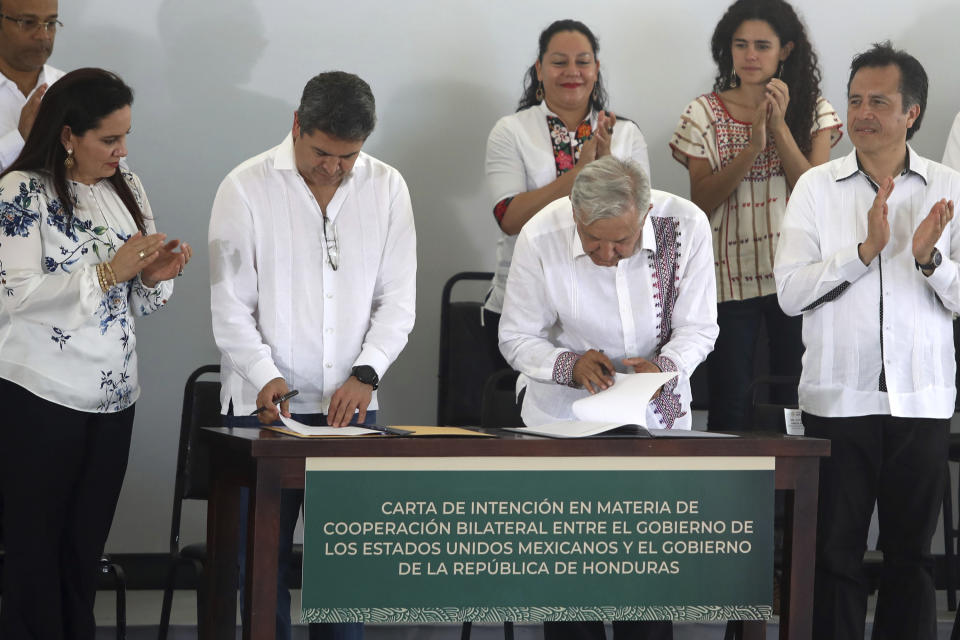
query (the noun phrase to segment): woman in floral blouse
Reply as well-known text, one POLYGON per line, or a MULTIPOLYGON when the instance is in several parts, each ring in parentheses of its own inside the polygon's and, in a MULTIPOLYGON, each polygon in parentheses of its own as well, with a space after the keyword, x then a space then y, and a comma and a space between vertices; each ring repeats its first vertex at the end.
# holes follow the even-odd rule
MULTIPOLYGON (((690 171, 691 200, 708 214, 713 232, 720 333, 708 362, 710 396, 708 425, 709 429, 747 429, 748 390, 753 379, 754 352, 761 324, 766 323, 770 355, 770 372, 777 375, 799 376, 802 356, 801 317, 789 318, 779 309, 773 273, 774 254, 791 187, 805 170, 828 161, 831 147, 839 141, 841 123, 833 107, 819 94, 820 73, 815 54, 794 8, 783 0, 739 0, 729 7, 715 29, 710 46, 718 71, 713 90, 687 105, 671 140, 672 155, 690 171)), ((796 389, 774 397, 777 402, 796 403, 796 389)))
POLYGON ((139 395, 134 315, 145 315, 163 307, 172 292, 172 281, 190 259, 190 246, 156 232, 152 213, 138 177, 120 169, 131 121, 132 91, 116 75, 99 69, 82 69, 69 73, 50 87, 42 102, 34 126, 18 159, 0 177, 0 391, 6 414, 0 426, 0 460, 5 558, 0 624, 0 636, 14 638, 94 638, 95 626, 93 611, 97 571, 125 473, 136 402, 139 395))
POLYGON ((569 195, 574 179, 582 167, 594 160, 608 154, 637 161, 649 176, 647 146, 639 127, 632 121, 617 117, 607 109, 607 94, 599 67, 597 38, 587 26, 575 20, 560 20, 551 24, 540 34, 537 58, 527 71, 524 91, 515 113, 501 118, 489 134, 486 151, 486 179, 491 210, 500 230, 498 242, 496 273, 483 311, 491 350, 503 367, 507 366, 499 354, 497 331, 516 236, 527 221, 549 202, 569 195))

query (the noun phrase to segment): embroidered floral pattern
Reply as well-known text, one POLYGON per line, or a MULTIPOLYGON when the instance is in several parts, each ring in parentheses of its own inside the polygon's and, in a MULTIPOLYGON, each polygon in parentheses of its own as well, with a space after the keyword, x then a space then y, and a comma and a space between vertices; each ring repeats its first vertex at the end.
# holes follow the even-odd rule
MULTIPOLYGON (((39 175, 28 174, 23 177, 7 177, 0 195, 0 238, 4 238, 2 255, 6 263, 0 260, 0 295, 15 297, 21 294, 19 283, 29 281, 31 289, 41 290, 41 303, 50 283, 72 274, 82 295, 89 295, 94 309, 87 321, 67 331, 58 326, 52 315, 42 329, 53 343, 46 353, 56 359, 45 364, 68 368, 80 359, 78 352, 96 348, 86 373, 69 371, 76 382, 73 392, 85 393, 91 411, 114 412, 129 408, 138 392, 136 368, 134 312, 145 315, 164 305, 170 290, 169 284, 147 289, 138 278, 119 283, 104 293, 97 287, 88 287, 93 265, 108 259, 136 230, 124 206, 109 185, 94 186, 80 190, 73 196, 74 214, 68 217, 63 201, 51 197, 53 189, 49 180, 39 175), (33 243, 22 239, 40 236, 43 253, 36 255, 33 243)), ((124 173, 135 199, 143 210, 149 207, 134 174, 124 173)))
POLYGON ((580 387, 574 382, 573 375, 574 366, 579 359, 580 355, 574 352, 564 352, 557 357, 554 367, 552 376, 554 381, 558 384, 578 388, 580 387))
POLYGON ((52 327, 53 335, 51 336, 51 340, 58 344, 62 352, 64 344, 73 336, 67 334, 62 330, 56 327, 52 327))
MULTIPOLYGON (((680 255, 681 235, 675 218, 652 217, 651 221, 654 231, 656 250, 651 259, 651 271, 654 276, 654 298, 657 311, 658 353, 670 339, 672 332, 672 314, 678 293, 679 275, 677 270, 680 255)), ((678 379, 674 378, 671 382, 665 384, 657 398, 653 401, 655 410, 666 428, 672 428, 676 419, 684 415, 680 397, 675 391, 678 379)), ((676 364, 664 356, 659 355, 652 360, 662 371, 678 371, 676 364)))
POLYGON ((498 224, 502 226, 503 218, 510 203, 515 197, 511 196, 503 199, 495 205, 493 212, 498 224))
MULTIPOLYGON (((666 429, 672 429, 676 420, 687 414, 683 410, 680 395, 675 392, 678 378, 674 378, 663 386, 659 394, 653 401, 655 411, 666 429)), ((675 372, 679 369, 672 360, 664 356, 657 356, 652 361, 664 372, 675 372)))
POLYGON ((0 223, 6 236, 15 237, 15 236, 28 237, 31 228, 40 218, 39 214, 29 208, 32 200, 31 194, 41 192, 43 188, 36 179, 31 179, 29 183, 29 190, 26 184, 21 183, 18 195, 14 196, 12 201, 4 200, 0 202, 0 223))
POLYGON ((562 175, 573 168, 579 159, 583 144, 592 134, 592 129, 589 119, 582 122, 576 129, 572 138, 569 131, 560 119, 551 115, 546 115, 547 123, 553 146, 557 176, 562 175))

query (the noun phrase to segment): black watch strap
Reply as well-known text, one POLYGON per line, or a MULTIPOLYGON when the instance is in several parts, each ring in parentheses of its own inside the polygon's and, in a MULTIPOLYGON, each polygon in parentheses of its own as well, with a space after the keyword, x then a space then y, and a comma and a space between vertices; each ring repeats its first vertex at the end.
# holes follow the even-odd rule
POLYGON ((352 367, 351 374, 352 376, 357 378, 361 383, 367 384, 372 386, 373 390, 377 389, 379 385, 379 378, 375 370, 370 365, 360 365, 352 367))
POLYGON ((926 264, 921 264, 915 260, 916 269, 923 271, 933 271, 941 265, 942 261, 942 255, 939 250, 935 247, 931 255, 931 261, 926 264))

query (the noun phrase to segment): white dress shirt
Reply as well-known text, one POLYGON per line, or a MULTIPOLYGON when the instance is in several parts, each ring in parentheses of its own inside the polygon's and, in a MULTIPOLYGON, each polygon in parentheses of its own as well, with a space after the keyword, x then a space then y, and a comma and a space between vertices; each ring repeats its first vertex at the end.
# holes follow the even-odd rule
MULTIPOLYGON (((519 234, 509 276, 499 332, 501 351, 512 367, 522 373, 517 387, 527 386, 521 415, 528 426, 575 418, 570 407, 575 400, 588 396, 588 391, 554 382, 554 369, 559 357, 568 351, 582 354, 591 349, 602 349, 619 371, 627 371, 621 359, 640 356, 651 360, 658 355, 669 359, 680 373, 676 387, 683 413, 673 424, 674 428, 691 428, 689 376, 711 351, 719 329, 716 323, 716 294, 710 226, 704 213, 691 202, 656 189, 651 192, 653 208, 647 215, 642 229, 641 248, 630 258, 620 260, 616 267, 598 267, 584 251, 576 227, 569 198, 558 199, 536 214, 519 234), (673 264, 676 296, 672 305, 663 300, 661 278, 670 278, 669 270, 658 272, 658 252, 663 252, 660 264, 673 264), (655 232, 662 233, 661 242, 656 241, 655 232)), ((647 409, 647 426, 660 426, 661 418, 651 402, 647 409)))
POLYGON ((881 414, 899 417, 950 418, 954 412, 955 378, 952 313, 960 311, 960 230, 957 218, 951 221, 936 244, 943 257, 942 265, 926 278, 916 267, 911 245, 914 231, 939 199, 948 198, 960 203, 960 173, 918 155, 908 146, 908 168, 898 177, 887 203, 891 238, 878 257, 866 267, 859 258, 857 245, 867 238, 867 215, 877 193, 869 178, 858 170, 856 152, 809 170, 797 181, 788 206, 775 261, 775 273, 780 305, 789 316, 803 314, 803 340, 805 348, 799 398, 801 409, 824 418, 881 414))
MULTIPOLYGON (((486 152, 486 180, 490 206, 485 215, 492 216, 493 208, 504 199, 546 186, 557 179, 557 169, 547 115, 557 116, 546 107, 545 102, 502 118, 496 123, 488 137, 486 152)), ((615 124, 611 142, 611 154, 621 159, 631 159, 639 163, 649 178, 650 168, 646 142, 638 126, 632 121, 620 119, 615 124)), ((484 307, 499 314, 502 309, 506 281, 517 236, 510 236, 498 228, 497 264, 490 294, 484 307)), ((592 128, 596 127, 597 115, 594 111, 590 117, 592 128)), ((575 130, 569 134, 575 136, 575 130)))
MULTIPOLYGON (((0 171, 9 166, 17 157, 23 148, 24 140, 18 129, 21 112, 29 97, 24 95, 13 81, 0 72, 0 171)), ((30 93, 31 97, 38 86, 45 84, 51 84, 63 76, 64 72, 45 64, 39 76, 37 84, 30 93)))
MULTIPOLYGON (((97 263, 112 258, 118 248, 138 229, 110 182, 102 180, 92 186, 68 181, 77 202, 69 225, 49 175, 14 171, 0 179, 0 376, 49 401, 80 411, 110 413, 127 409, 139 396, 134 315, 147 315, 165 304, 173 291, 172 281, 163 281, 154 288, 145 287, 138 276, 103 293, 96 272, 97 263)), ((129 172, 124 174, 145 218, 146 232, 155 233, 153 215, 139 179, 129 172)))
POLYGON ((960 113, 958 113, 955 119, 948 137, 943 158, 943 164, 956 170, 960 171, 960 113))
MULTIPOLYGON (((354 365, 371 365, 381 378, 404 347, 415 318, 416 245, 413 214, 406 185, 398 171, 361 151, 351 172, 342 181, 325 211, 335 231, 339 252, 339 267, 334 271, 327 257, 322 211, 296 167, 291 134, 280 145, 242 163, 223 180, 213 204, 209 233, 213 334, 222 355, 222 409, 225 414, 232 399, 236 416, 254 411, 257 394, 267 382, 280 376, 301 393, 291 401, 291 412, 326 414, 331 396, 347 379, 354 365)), ((379 408, 375 391, 369 409, 379 408)))

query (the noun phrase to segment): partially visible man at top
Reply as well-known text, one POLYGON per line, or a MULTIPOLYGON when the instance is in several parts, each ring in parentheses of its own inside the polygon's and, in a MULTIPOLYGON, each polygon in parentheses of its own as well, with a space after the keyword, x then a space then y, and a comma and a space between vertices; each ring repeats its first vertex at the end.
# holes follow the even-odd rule
POLYGON ((57 29, 63 25, 58 19, 58 0, 0 0, 0 170, 6 169, 18 156, 33 125, 42 97, 49 85, 59 79, 65 73, 46 64, 52 52, 57 29))

